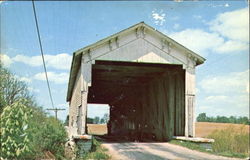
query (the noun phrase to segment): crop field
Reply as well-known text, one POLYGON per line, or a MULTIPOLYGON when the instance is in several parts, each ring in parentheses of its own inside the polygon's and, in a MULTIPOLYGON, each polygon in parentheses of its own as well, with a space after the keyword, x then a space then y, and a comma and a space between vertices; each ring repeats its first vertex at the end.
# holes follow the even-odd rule
MULTIPOLYGON (((226 128, 230 127, 241 130, 239 129, 242 127, 244 131, 249 131, 249 125, 236 124, 226 123, 220 123, 202 122, 196 122, 196 128, 195 126, 196 132, 196 137, 206 137, 212 133, 213 131, 218 130, 226 129, 226 128)), ((91 134, 98 135, 102 135, 107 134, 107 125, 105 124, 87 124, 88 128, 88 133, 91 134)))
POLYGON ((196 121, 195 126, 196 137, 206 137, 212 133, 212 132, 216 130, 221 130, 229 128, 227 127, 234 128, 234 130, 243 130, 247 132, 249 132, 249 125, 238 124, 224 123, 220 123, 204 122, 197 122, 196 121))
POLYGON ((87 124, 88 132, 88 134, 97 135, 102 135, 107 134, 107 125, 105 124, 87 124))

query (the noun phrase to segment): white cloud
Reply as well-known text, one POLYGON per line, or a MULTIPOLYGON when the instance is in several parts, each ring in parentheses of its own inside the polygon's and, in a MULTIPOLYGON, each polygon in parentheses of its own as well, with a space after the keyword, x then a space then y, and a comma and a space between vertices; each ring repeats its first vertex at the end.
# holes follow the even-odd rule
MULTIPOLYGON (((72 57, 71 55, 64 53, 60 54, 54 55, 44 55, 46 66, 55 68, 56 69, 60 69, 69 70, 70 68, 72 57)), ((41 66, 43 65, 42 58, 41 56, 29 56, 21 55, 17 55, 11 59, 13 59, 13 61, 20 62, 27 64, 31 66, 41 66)))
POLYGON ((171 33, 169 36, 178 42, 182 44, 188 48, 202 55, 204 55, 215 48, 219 47, 224 41, 218 34, 214 33, 209 33, 204 31, 200 29, 188 29, 178 32, 171 33))
POLYGON ((242 72, 234 72, 227 75, 221 76, 212 76, 205 79, 200 82, 199 84, 204 91, 208 93, 219 94, 227 94, 231 93, 232 94, 238 94, 247 93, 246 90, 247 85, 245 85, 249 83, 249 70, 242 72))
POLYGON ((226 96, 222 95, 210 96, 207 97, 198 104, 197 109, 199 113, 200 113, 204 112, 209 114, 210 115, 215 115, 215 113, 218 115, 232 116, 233 115, 244 116, 248 116, 249 110, 249 95, 247 94, 232 94, 234 95, 226 96), (226 113, 225 111, 226 109, 226 113))
POLYGON ((30 78, 24 77, 19 77, 19 80, 24 82, 29 83, 32 81, 30 78))
POLYGON ((152 15, 151 15, 154 20, 154 23, 157 25, 163 25, 165 21, 165 17, 166 15, 167 14, 163 13, 163 11, 161 11, 157 13, 156 11, 152 11, 152 15))
POLYGON ((225 41, 223 37, 221 37, 218 33, 212 32, 212 33, 204 31, 200 29, 188 29, 178 32, 174 32, 169 34, 169 36, 178 42, 182 44, 193 51, 198 53, 204 56, 208 54, 209 53, 218 53, 222 54, 227 53, 237 53, 242 51, 246 51, 249 49, 249 45, 246 43, 240 41, 232 40, 225 41))
POLYGON ((216 18, 209 23, 210 27, 211 30, 220 34, 222 34, 221 35, 233 40, 239 40, 243 42, 249 42, 249 12, 248 8, 243 8, 245 9, 234 10, 236 11, 227 12, 217 15, 216 18))
POLYGON ((13 60, 17 62, 21 62, 32 66, 41 66, 42 64, 42 60, 41 56, 30 56, 32 57, 21 55, 15 55, 17 56, 13 57, 13 60))
POLYGON ((245 43, 238 41, 232 40, 228 40, 230 41, 227 41, 214 49, 216 52, 221 53, 228 53, 242 51, 247 51, 249 49, 249 45, 246 43, 245 43))
MULTIPOLYGON (((49 81, 49 82, 53 82, 57 84, 62 84, 67 83, 69 78, 69 74, 67 73, 59 73, 51 72, 47 72, 48 77, 49 81)), ((46 81, 46 77, 44 72, 40 73, 38 73, 34 75, 34 79, 44 81, 46 81)))
MULTIPOLYGON (((249 12, 247 8, 241 9, 230 12, 226 12, 221 14, 218 14, 215 19, 204 25, 209 25, 210 32, 199 29, 186 29, 179 32, 174 32, 169 34, 169 36, 178 42, 182 44, 188 48, 204 56, 210 53, 236 53, 249 50, 249 19, 248 21, 249 16, 249 12)), ((198 19, 202 19, 202 16, 198 15, 193 15, 193 18, 198 19)))
POLYGON ((0 54, 0 62, 4 65, 2 66, 9 67, 13 62, 10 57, 5 54, 0 54))
POLYGON ((249 70, 239 72, 232 72, 226 75, 212 76, 206 78, 198 83, 199 90, 207 97, 203 98, 201 97, 197 103, 197 112, 200 113, 204 112, 214 116, 215 114, 220 115, 229 116, 233 115, 244 116, 248 116, 249 110, 249 89, 248 91, 249 83, 249 70))
POLYGON ((229 7, 230 6, 227 2, 224 6, 225 7, 229 7))

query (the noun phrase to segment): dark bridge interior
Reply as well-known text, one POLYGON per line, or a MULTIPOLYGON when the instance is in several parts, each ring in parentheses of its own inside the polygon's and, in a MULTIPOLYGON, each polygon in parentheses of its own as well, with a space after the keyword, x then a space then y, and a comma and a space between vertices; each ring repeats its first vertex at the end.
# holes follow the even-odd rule
POLYGON ((111 135, 127 136, 132 140, 137 140, 141 141, 145 140, 164 141, 168 141, 174 136, 184 136, 185 128, 185 73, 181 65, 160 64, 128 62, 106 61, 97 61, 92 67, 92 85, 89 89, 88 99, 88 103, 95 103, 110 104, 110 121, 108 125, 108 134, 111 135))

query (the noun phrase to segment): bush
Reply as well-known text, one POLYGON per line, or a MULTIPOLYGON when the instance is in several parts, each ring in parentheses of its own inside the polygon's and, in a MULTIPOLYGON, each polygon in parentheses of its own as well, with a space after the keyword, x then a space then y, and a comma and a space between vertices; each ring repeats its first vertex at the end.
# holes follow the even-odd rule
POLYGON ((64 128, 64 126, 61 122, 57 120, 53 117, 52 117, 45 118, 45 121, 40 123, 43 125, 37 126, 37 122, 36 124, 34 124, 33 136, 34 134, 33 142, 33 146, 36 147, 36 151, 34 152, 39 152, 43 153, 47 151, 49 151, 58 159, 63 159, 64 151, 64 144, 66 143, 67 137, 66 132, 64 128))
POLYGON ((31 136, 28 131, 29 126, 30 128, 29 122, 32 117, 32 111, 21 101, 23 100, 20 100, 8 106, 3 110, 3 112, 1 115, 1 127, 0 134, 1 138, 0 140, 1 144, 1 148, 0 152, 2 158, 13 159, 15 158, 22 159, 28 156, 31 152, 30 141, 31 143, 31 136))
POLYGON ((49 151, 58 159, 63 159, 64 151, 64 145, 66 141, 67 137, 64 127, 63 123, 53 117, 48 117, 42 109, 37 107, 32 106, 25 100, 20 100, 7 107, 6 106, 1 115, 1 126, 0 135, 1 137, 0 141, 1 143, 0 147, 1 147, 0 153, 2 158, 13 159, 38 159, 44 156, 45 152, 49 151))
POLYGON ((225 153, 225 155, 231 154, 238 157, 244 157, 248 156, 249 152, 249 132, 245 130, 243 125, 240 127, 233 127, 233 126, 226 128, 228 129, 221 130, 217 130, 208 136, 208 138, 211 138, 215 140, 215 141, 212 145, 213 151, 217 152, 218 153, 225 153))

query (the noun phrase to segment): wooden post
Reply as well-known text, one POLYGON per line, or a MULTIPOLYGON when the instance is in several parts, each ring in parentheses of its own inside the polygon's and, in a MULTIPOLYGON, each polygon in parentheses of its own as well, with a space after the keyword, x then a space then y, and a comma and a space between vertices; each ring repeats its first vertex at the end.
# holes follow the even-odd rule
POLYGON ((80 133, 83 134, 87 134, 87 105, 88 91, 88 87, 92 86, 91 85, 91 79, 92 65, 91 60, 90 53, 89 53, 82 55, 81 70, 82 75, 81 93, 81 97, 82 111, 81 120, 82 122, 80 127, 78 128, 81 128, 80 133))
POLYGON ((195 71, 194 67, 187 66, 189 67, 186 68, 185 77, 185 136, 188 137, 195 137, 195 116, 194 112, 195 104, 195 71))
POLYGON ((56 108, 49 108, 46 110, 51 110, 55 112, 55 116, 57 120, 58 119, 57 116, 57 112, 60 111, 64 110, 66 109, 56 108))

